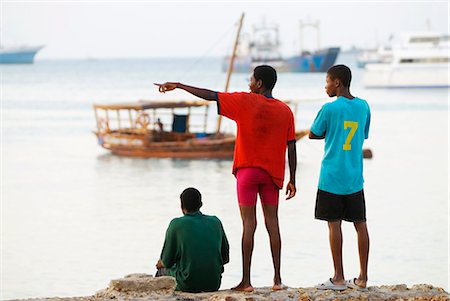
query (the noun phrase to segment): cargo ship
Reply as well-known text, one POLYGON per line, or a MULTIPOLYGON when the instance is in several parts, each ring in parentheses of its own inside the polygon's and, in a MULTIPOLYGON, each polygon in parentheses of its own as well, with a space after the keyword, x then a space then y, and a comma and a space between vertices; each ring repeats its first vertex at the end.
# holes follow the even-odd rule
POLYGON ((6 48, 0 47, 0 64, 32 64, 34 61, 35 55, 45 46, 41 46, 31 47, 22 46, 20 47, 12 47, 6 48))
MULTIPOLYGON (((302 48, 302 35, 304 27, 310 26, 317 30, 317 50, 311 52, 300 49, 300 54, 285 58, 281 54, 280 50, 279 31, 278 25, 268 25, 264 22, 258 26, 253 26, 253 30, 251 35, 244 35, 239 42, 239 46, 233 67, 233 72, 250 72, 256 66, 265 64, 273 66, 279 72, 326 72, 335 62, 340 51, 340 47, 331 47, 319 49, 319 42, 320 38, 319 27, 319 22, 312 23, 300 22, 300 48, 302 48)), ((225 56, 222 66, 222 70, 226 72, 230 58, 225 56)))

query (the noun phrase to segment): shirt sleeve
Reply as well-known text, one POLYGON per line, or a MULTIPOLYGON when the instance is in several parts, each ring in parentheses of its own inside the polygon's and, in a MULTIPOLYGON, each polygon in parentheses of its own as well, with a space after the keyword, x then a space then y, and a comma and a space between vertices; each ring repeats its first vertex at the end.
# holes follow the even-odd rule
POLYGON ((174 229, 174 220, 172 220, 166 232, 166 234, 164 243, 160 258, 165 268, 171 268, 176 262, 178 258, 178 248, 177 244, 176 233, 174 229))
POLYGON ((222 233, 222 238, 221 255, 223 264, 225 264, 229 262, 229 245, 222 223, 219 221, 221 227, 222 233))
POLYGON ((287 138, 287 143, 294 142, 296 141, 295 130, 295 125, 294 118, 293 114, 291 110, 289 110, 290 114, 289 121, 288 133, 287 138))
POLYGON ((371 112, 369 107, 368 105, 368 110, 366 119, 365 130, 365 139, 368 139, 369 135, 369 131, 371 119, 371 112))
POLYGON ((310 129, 313 134, 320 137, 320 136, 324 136, 327 130, 327 122, 326 105, 324 105, 318 113, 310 129))
POLYGON ((218 114, 229 118, 236 121, 240 118, 241 112, 244 111, 243 108, 245 106, 247 98, 249 97, 249 93, 244 92, 240 92, 228 93, 219 92, 217 95, 218 114))

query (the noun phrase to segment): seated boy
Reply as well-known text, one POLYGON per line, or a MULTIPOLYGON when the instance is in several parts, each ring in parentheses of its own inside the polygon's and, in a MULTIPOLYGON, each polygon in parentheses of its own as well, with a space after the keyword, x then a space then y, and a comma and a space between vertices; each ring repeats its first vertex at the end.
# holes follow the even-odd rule
POLYGON ((220 288, 222 274, 224 270, 223 265, 229 262, 229 245, 220 220, 216 217, 202 214, 199 210, 202 206, 201 195, 197 189, 193 188, 187 188, 180 194, 181 202, 181 208, 184 215, 183 217, 176 218, 171 221, 167 230, 164 244, 160 258, 156 265, 158 271, 156 276, 172 276, 176 278, 177 285, 176 290, 187 292, 207 292, 216 291, 220 288))

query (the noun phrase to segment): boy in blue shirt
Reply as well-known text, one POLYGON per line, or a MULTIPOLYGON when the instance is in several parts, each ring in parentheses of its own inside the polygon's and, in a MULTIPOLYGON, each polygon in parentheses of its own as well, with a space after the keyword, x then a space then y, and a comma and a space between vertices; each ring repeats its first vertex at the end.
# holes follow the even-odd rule
POLYGON ((315 287, 321 289, 345 290, 349 287, 366 291, 369 244, 369 237, 366 224, 366 212, 363 185, 363 155, 362 148, 364 140, 368 138, 370 122, 370 108, 366 101, 351 95, 349 90, 351 79, 351 71, 346 65, 335 65, 328 70, 326 78, 326 93, 331 97, 337 96, 336 100, 326 104, 322 107, 314 121, 309 134, 309 139, 325 139, 325 152, 322 162, 315 209, 315 218, 328 221, 330 244, 335 273, 333 277, 315 287), (360 264, 360 273, 358 277, 345 281, 342 258, 342 237, 341 224, 342 220, 353 222, 357 233, 360 264))

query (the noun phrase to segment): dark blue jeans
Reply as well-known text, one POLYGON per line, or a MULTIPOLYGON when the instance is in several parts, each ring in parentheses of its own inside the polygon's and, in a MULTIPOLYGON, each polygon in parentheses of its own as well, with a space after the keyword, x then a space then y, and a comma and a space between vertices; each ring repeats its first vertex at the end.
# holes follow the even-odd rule
POLYGON ((169 271, 170 270, 165 268, 161 268, 159 269, 158 269, 155 275, 155 277, 166 276, 170 276, 169 271))

